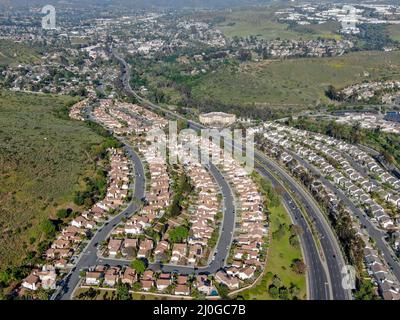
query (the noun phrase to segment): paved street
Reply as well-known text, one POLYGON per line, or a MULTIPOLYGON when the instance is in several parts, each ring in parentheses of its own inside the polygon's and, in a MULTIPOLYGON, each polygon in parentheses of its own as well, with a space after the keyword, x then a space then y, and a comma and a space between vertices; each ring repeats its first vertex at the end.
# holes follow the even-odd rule
POLYGON ((71 299, 71 295, 73 292, 79 281, 79 270, 91 267, 98 263, 97 248, 100 243, 105 240, 114 227, 120 223, 123 218, 131 217, 139 208, 139 201, 144 197, 145 189, 145 178, 143 166, 139 157, 133 149, 127 145, 125 145, 125 149, 135 168, 134 193, 133 200, 125 210, 113 218, 96 233, 80 256, 76 264, 64 281, 63 287, 61 291, 57 296, 56 299, 67 300, 71 299))
MULTIPOLYGON (((225 266, 225 262, 229 253, 229 249, 231 244, 235 223, 235 209, 233 196, 229 186, 225 179, 216 167, 210 164, 210 171, 216 180, 217 184, 220 186, 223 197, 224 207, 224 216, 221 235, 216 249, 216 253, 209 265, 201 268, 196 268, 188 266, 166 265, 162 265, 159 263, 150 264, 149 268, 155 271, 160 270, 164 272, 175 272, 181 274, 210 274, 214 273, 225 266)), ((130 261, 125 261, 113 259, 103 259, 103 263, 114 266, 118 265, 123 266, 129 265, 130 261)))
MULTIPOLYGON (((330 293, 328 289, 328 277, 324 266, 319 254, 318 249, 313 238, 312 232, 304 217, 302 212, 297 205, 291 196, 286 190, 281 196, 285 206, 289 213, 294 224, 299 225, 303 231, 300 237, 304 255, 305 255, 304 259, 307 265, 307 271, 309 299, 312 300, 326 300, 330 299, 330 293)), ((285 190, 280 182, 265 168, 257 164, 256 169, 260 174, 271 182, 274 188, 278 187, 285 190)))
MULTIPOLYGON (((134 200, 122 213, 115 217, 97 232, 83 251, 74 267, 66 278, 61 291, 57 294, 56 299, 69 300, 79 281, 79 271, 99 264, 120 265, 120 266, 129 265, 130 261, 125 261, 109 259, 99 259, 97 254, 98 246, 101 242, 105 240, 115 226, 119 224, 123 219, 131 216, 138 211, 139 207, 138 203, 145 195, 145 178, 143 166, 139 157, 133 149, 122 140, 121 140, 128 155, 135 167, 135 175, 134 200)), ((208 168, 219 186, 223 197, 223 217, 222 229, 215 253, 210 263, 207 267, 197 268, 185 266, 165 265, 161 265, 158 263, 148 266, 155 270, 161 270, 165 272, 176 272, 182 274, 189 274, 196 273, 211 274, 224 267, 228 256, 235 226, 235 211, 234 200, 231 189, 223 176, 215 166, 210 164, 208 168)))

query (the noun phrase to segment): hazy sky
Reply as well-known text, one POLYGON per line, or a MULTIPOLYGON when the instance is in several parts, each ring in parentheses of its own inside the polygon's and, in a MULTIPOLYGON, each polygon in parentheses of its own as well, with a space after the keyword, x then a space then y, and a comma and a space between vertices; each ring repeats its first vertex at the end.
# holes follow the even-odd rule
POLYGON ((14 6, 24 5, 25 6, 30 5, 30 6, 39 4, 41 5, 62 3, 66 4, 69 3, 73 4, 74 2, 80 4, 84 3, 91 4, 114 4, 132 7, 138 6, 139 7, 148 6, 171 7, 186 7, 190 6, 201 7, 221 7, 243 5, 266 4, 277 0, 0 0, 0 3, 10 3, 14 6))

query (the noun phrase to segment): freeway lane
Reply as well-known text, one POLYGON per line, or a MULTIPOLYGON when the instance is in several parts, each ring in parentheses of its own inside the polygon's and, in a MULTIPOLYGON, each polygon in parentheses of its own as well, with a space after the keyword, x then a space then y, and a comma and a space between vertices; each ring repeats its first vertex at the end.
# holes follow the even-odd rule
POLYGON ((91 267, 98 263, 97 250, 97 245, 104 241, 115 226, 121 222, 123 218, 127 218, 133 215, 141 206, 137 203, 144 197, 145 189, 145 175, 142 163, 139 157, 133 149, 128 145, 126 143, 124 149, 134 165, 135 175, 133 199, 126 209, 124 210, 118 215, 114 217, 95 234, 79 257, 76 264, 64 281, 62 288, 55 298, 62 300, 69 300, 72 298, 72 294, 79 281, 79 270, 91 267))
MULTIPOLYGON (((341 270, 344 263, 343 257, 335 238, 330 228, 319 209, 309 194, 305 193, 303 189, 290 177, 286 175, 282 169, 277 166, 271 170, 280 174, 279 178, 283 181, 287 181, 291 186, 292 190, 296 190, 301 196, 302 203, 305 207, 308 213, 310 213, 318 231, 321 235, 320 241, 324 244, 322 246, 330 273, 328 277, 324 268, 315 267, 318 269, 313 274, 309 274, 310 277, 318 275, 322 273, 325 274, 325 281, 321 282, 319 279, 314 281, 315 287, 310 283, 314 280, 309 279, 309 284, 310 290, 316 291, 309 295, 319 299, 329 299, 329 294, 325 293, 327 286, 326 282, 331 283, 330 289, 333 299, 351 299, 350 293, 342 289, 342 279, 341 270)), ((162 111, 168 115, 173 119, 177 118, 187 120, 182 116, 174 113, 150 102, 140 97, 137 93, 133 91, 129 83, 130 73, 130 69, 126 61, 115 53, 111 51, 114 56, 120 63, 122 67, 122 84, 127 94, 134 97, 140 102, 152 109, 162 111)), ((315 243, 313 246, 309 245, 305 245, 305 241, 303 241, 305 254, 305 259, 310 258, 306 263, 309 264, 312 259, 317 265, 317 260, 315 257, 319 256, 315 243)), ((255 152, 256 159, 262 161, 265 166, 272 166, 268 159, 264 156, 260 156, 260 152, 255 152)), ((198 130, 205 127, 193 121, 188 121, 191 128, 198 130)), ((307 229, 305 229, 303 234, 307 234, 307 229)), ((268 179, 269 177, 264 174, 268 179)))

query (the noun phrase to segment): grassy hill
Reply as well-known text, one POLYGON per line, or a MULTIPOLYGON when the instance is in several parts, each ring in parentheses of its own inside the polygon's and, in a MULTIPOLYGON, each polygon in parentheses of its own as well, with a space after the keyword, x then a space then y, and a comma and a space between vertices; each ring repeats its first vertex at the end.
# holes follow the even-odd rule
POLYGON ((231 38, 235 36, 242 37, 247 37, 251 35, 268 40, 273 40, 277 38, 286 39, 314 39, 319 37, 328 38, 336 38, 341 37, 336 34, 339 27, 337 23, 331 22, 319 25, 301 26, 294 28, 290 28, 288 24, 278 22, 275 12, 279 11, 280 7, 274 6, 263 7, 232 10, 231 12, 219 12, 216 19, 224 20, 216 25, 227 37, 231 38))
POLYGON ((387 28, 389 35, 392 39, 396 41, 400 41, 400 25, 389 25, 387 28))
POLYGON ((73 197, 75 192, 85 187, 83 180, 84 176, 94 177, 96 169, 94 155, 99 146, 104 142, 104 138, 96 134, 83 123, 77 121, 69 120, 66 113, 66 107, 76 101, 69 97, 15 93, 0 91, 0 249, 0 271, 5 268, 20 264, 28 251, 35 250, 41 241, 47 240, 39 225, 49 218, 55 218, 56 211, 61 208, 67 208, 80 209, 73 205, 73 197))
POLYGON ((356 83, 378 79, 400 79, 400 51, 395 52, 356 52, 341 57, 317 59, 301 59, 266 61, 255 63, 254 62, 243 64, 238 67, 226 66, 214 73, 208 74, 195 83, 192 93, 195 100, 211 100, 234 105, 256 105, 262 107, 268 107, 281 108, 289 105, 299 108, 314 106, 319 102, 329 102, 325 95, 326 88, 330 85, 340 88, 356 83))
POLYGON ((28 45, 7 40, 0 40, 0 66, 6 66, 12 64, 26 63, 30 63, 40 60, 39 55, 37 51, 33 48, 28 46, 28 45))

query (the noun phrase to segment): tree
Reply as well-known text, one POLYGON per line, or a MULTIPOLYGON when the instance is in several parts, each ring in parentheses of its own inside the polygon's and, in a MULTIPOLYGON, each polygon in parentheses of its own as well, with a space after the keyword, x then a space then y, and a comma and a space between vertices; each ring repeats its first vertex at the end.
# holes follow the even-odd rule
POLYGON ((42 222, 40 228, 41 226, 41 231, 48 237, 54 237, 56 232, 56 230, 55 226, 51 220, 47 219, 42 222))
POLYGON ((268 292, 271 296, 273 299, 277 299, 279 295, 279 290, 275 285, 271 284, 268 288, 268 292))
POLYGON ((229 292, 229 288, 224 284, 222 284, 222 283, 218 285, 217 288, 219 295, 222 299, 227 299, 228 297, 229 292))
POLYGON ((59 219, 64 219, 68 217, 69 217, 69 216, 72 212, 72 210, 70 209, 61 209, 57 211, 57 214, 56 214, 59 219))
POLYGON ((142 260, 138 259, 132 261, 130 266, 134 269, 135 269, 138 274, 142 274, 146 270, 146 266, 144 262, 142 260))
POLYGON ((133 282, 132 289, 134 291, 140 291, 141 287, 141 286, 139 282, 135 282, 134 284, 133 282))
POLYGON ((330 85, 325 92, 326 96, 330 99, 333 100, 340 100, 340 96, 338 92, 334 86, 330 85))
POLYGON ((98 294, 98 291, 91 287, 86 293, 86 296, 90 298, 90 299, 94 299, 98 294))
POLYGON ((294 259, 292 262, 291 267, 294 272, 298 274, 303 274, 305 273, 307 268, 304 262, 300 259, 294 259))
POLYGON ((298 294, 299 296, 300 291, 299 287, 296 284, 292 283, 291 284, 289 290, 289 291, 293 298, 297 298, 298 294))
POLYGON ((200 292, 199 291, 197 288, 193 288, 191 292, 191 296, 196 300, 205 300, 206 296, 206 295, 200 292))
POLYGON ((285 286, 281 286, 283 287, 279 288, 279 298, 282 300, 287 300, 289 299, 289 295, 288 290, 285 286))
POLYGON ((301 236, 303 233, 303 229, 298 225, 293 224, 290 226, 290 230, 292 235, 296 235, 301 236))
POLYGON ((365 280, 361 280, 363 281, 359 281, 357 290, 354 295, 355 299, 358 300, 375 300, 378 298, 375 293, 375 289, 374 286, 371 281, 365 280))
POLYGON ((299 239, 297 235, 291 235, 289 238, 289 242, 292 247, 298 248, 300 245, 299 239))
POLYGON ((131 300, 131 296, 129 292, 129 288, 127 284, 125 284, 120 281, 119 281, 116 288, 116 299, 119 300, 131 300))

